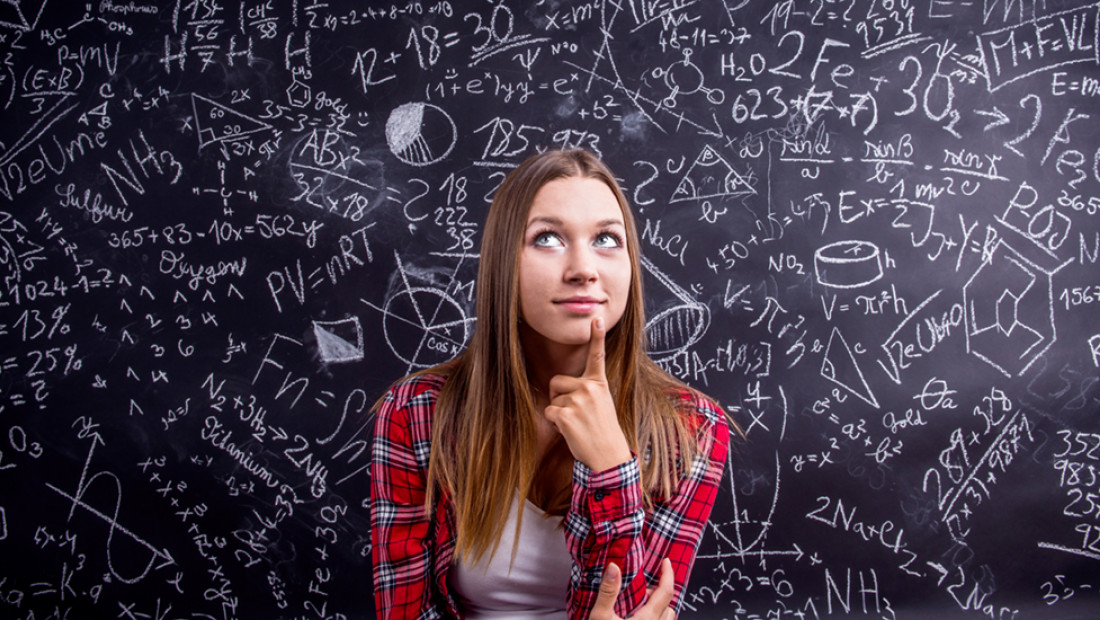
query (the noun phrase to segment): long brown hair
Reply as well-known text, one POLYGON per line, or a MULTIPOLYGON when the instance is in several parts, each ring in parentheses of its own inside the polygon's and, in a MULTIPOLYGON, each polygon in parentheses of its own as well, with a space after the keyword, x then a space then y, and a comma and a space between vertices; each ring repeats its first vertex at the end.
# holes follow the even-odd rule
POLYGON ((447 375, 436 406, 429 465, 427 507, 431 507, 440 491, 451 499, 455 508, 458 554, 475 562, 496 548, 516 493, 527 498, 539 468, 536 432, 537 413, 519 333, 519 259, 529 211, 538 191, 551 180, 570 177, 594 178, 608 185, 622 209, 632 270, 629 295, 623 316, 607 335, 606 371, 621 427, 632 450, 641 456, 642 485, 647 500, 669 496, 697 451, 697 443, 669 390, 687 387, 659 368, 646 354, 644 305, 638 234, 630 207, 609 168, 587 151, 546 151, 529 158, 507 176, 494 195, 482 234, 476 305, 477 325, 468 348, 451 361, 418 374, 434 373, 447 375))

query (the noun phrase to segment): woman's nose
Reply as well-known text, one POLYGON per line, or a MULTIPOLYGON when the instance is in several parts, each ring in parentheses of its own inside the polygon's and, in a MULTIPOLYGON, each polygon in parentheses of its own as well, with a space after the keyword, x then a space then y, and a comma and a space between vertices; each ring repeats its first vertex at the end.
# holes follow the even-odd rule
POLYGON ((594 282, 598 277, 595 261, 591 251, 586 248, 575 248, 570 251, 565 273, 563 274, 566 281, 576 283, 594 282))

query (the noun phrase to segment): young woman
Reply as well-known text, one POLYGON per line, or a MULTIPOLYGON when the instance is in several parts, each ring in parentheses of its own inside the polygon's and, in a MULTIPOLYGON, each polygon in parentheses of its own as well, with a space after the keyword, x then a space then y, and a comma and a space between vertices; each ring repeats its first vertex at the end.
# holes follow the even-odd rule
POLYGON ((477 326, 468 349, 451 361, 397 382, 378 404, 373 449, 371 508, 375 601, 381 618, 555 618, 668 617, 678 607, 722 474, 729 441, 729 424, 715 403, 666 374, 646 355, 639 243, 631 211, 612 174, 603 163, 585 151, 550 151, 531 157, 509 174, 494 196, 483 233, 477 284, 477 326))

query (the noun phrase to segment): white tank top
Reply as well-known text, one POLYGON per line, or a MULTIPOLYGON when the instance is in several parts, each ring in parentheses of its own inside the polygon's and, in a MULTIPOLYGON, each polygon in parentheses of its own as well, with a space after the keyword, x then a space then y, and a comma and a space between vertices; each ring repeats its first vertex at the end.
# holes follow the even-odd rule
POLYGON ((502 533, 500 543, 492 557, 485 555, 477 565, 469 565, 458 559, 451 571, 451 584, 460 608, 466 617, 471 619, 520 620, 530 618, 567 619, 567 594, 572 562, 561 527, 562 517, 547 518, 539 508, 527 500, 520 500, 517 494, 502 533), (517 510, 521 504, 524 512, 518 542, 515 538, 517 510), (518 547, 512 564, 513 542, 518 547))

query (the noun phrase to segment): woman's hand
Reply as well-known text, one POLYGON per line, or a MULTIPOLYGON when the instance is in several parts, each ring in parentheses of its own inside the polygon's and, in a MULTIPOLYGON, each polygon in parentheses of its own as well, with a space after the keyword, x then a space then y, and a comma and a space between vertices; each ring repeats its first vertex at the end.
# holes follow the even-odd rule
MULTIPOLYGON (((648 591, 648 599, 645 605, 638 610, 629 620, 674 620, 676 616, 670 606, 674 593, 674 573, 670 562, 667 558, 662 561, 660 578, 657 588, 648 591)), ((613 563, 606 568, 601 582, 598 596, 589 616, 589 620, 624 620, 614 614, 614 604, 621 587, 621 570, 613 563)))
POLYGON ((555 375, 550 382, 550 404, 544 409, 544 415, 564 437, 573 456, 595 472, 603 471, 629 461, 633 456, 619 424, 605 371, 605 342, 606 330, 603 318, 595 318, 592 323, 585 368, 581 376, 555 375))

